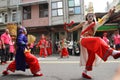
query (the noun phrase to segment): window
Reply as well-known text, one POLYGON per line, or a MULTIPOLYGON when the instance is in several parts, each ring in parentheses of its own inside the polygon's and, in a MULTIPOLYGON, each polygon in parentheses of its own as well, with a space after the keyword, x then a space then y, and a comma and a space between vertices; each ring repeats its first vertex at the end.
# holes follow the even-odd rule
POLYGON ((2 13, 0 13, 0 24, 2 21, 2 13))
POLYGON ((52 2, 52 16, 62 16, 63 14, 63 6, 62 2, 52 2))
POLYGON ((80 6, 80 0, 68 0, 69 2, 68 1, 69 7, 69 14, 80 14, 81 11, 80 6))
POLYGON ((26 6, 24 7, 23 8, 23 19, 26 20, 27 19, 31 19, 31 6, 26 6))
POLYGON ((5 16, 5 23, 7 23, 8 19, 7 20, 8 16, 6 12, 4 16, 5 16))
POLYGON ((69 7, 73 7, 74 5, 74 0, 69 0, 69 7))
POLYGON ((39 14, 39 17, 48 17, 48 4, 40 4, 39 7, 39 12, 40 10, 39 14))
POLYGON ((57 3, 53 2, 55 3, 52 3, 52 9, 56 9, 57 7, 57 3))
POLYGON ((79 14, 80 12, 80 7, 75 7, 74 9, 75 11, 74 12, 75 14, 79 14))
POLYGON ((62 2, 57 2, 57 8, 62 8, 62 2))
POLYGON ((74 2, 75 6, 80 6, 80 0, 74 0, 75 4, 74 2))
POLYGON ((12 10, 12 21, 17 21, 17 15, 16 10, 12 10))

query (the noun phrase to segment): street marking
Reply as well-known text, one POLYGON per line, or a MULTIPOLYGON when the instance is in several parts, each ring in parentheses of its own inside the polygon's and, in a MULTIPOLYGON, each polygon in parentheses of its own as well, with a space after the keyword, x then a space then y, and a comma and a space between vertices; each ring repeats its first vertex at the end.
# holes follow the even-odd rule
POLYGON ((120 63, 120 61, 108 61, 106 62, 102 62, 105 63, 120 63))
MULTIPOLYGON (((51 63, 49 64, 54 63, 52 64, 56 63, 54 64, 59 63, 63 63, 72 64, 70 63, 75 64, 77 64, 81 62, 79 61, 39 61, 39 63, 51 63)), ((103 63, 120 63, 120 61, 107 61, 105 62, 100 62, 103 63)))
MULTIPOLYGON (((45 63, 52 64, 50 63, 55 64, 61 63, 64 64, 62 63, 69 64, 79 64, 81 62, 79 61, 67 61, 59 60, 61 61, 53 60, 39 60, 39 63, 45 63)), ((117 60, 113 61, 115 60, 111 60, 104 62, 105 61, 101 61, 101 63, 120 63, 120 60, 117 60)), ((8 63, 11 63, 13 61, 8 61, 8 63)))
POLYGON ((69 64, 74 63, 75 63, 75 64, 80 62, 78 61, 40 61, 40 63, 71 63, 69 64))

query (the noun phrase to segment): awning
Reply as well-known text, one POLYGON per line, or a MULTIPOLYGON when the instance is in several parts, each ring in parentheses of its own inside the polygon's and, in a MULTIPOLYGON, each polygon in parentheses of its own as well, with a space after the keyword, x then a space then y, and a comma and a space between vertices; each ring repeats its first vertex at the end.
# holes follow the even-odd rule
POLYGON ((100 27, 99 27, 97 31, 109 31, 116 30, 120 27, 116 25, 104 25, 100 27))
POLYGON ((34 5, 39 4, 48 3, 48 0, 39 0, 37 1, 25 2, 20 3, 19 5, 22 6, 34 5))

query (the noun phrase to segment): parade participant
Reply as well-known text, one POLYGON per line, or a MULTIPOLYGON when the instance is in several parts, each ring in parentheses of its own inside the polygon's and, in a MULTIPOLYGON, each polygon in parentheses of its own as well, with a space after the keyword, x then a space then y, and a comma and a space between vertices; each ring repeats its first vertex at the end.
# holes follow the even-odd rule
POLYGON ((109 44, 109 39, 107 37, 107 33, 105 32, 104 31, 102 39, 108 44, 109 44))
POLYGON ((77 28, 82 28, 82 30, 80 36, 80 45, 81 51, 80 60, 80 64, 86 66, 85 69, 82 74, 82 77, 89 79, 93 78, 86 72, 91 71, 92 71, 92 68, 94 64, 92 63, 96 62, 96 59, 97 57, 103 59, 101 60, 105 61, 107 60, 109 56, 113 56, 114 59, 116 59, 120 57, 120 51, 113 50, 107 43, 106 44, 104 40, 99 37, 94 37, 95 31, 96 33, 97 28, 104 24, 114 12, 115 11, 114 7, 113 9, 109 9, 111 10, 97 22, 95 19, 95 15, 92 13, 88 13, 86 16, 87 21, 81 23, 77 25, 70 29, 67 29, 65 28, 66 31, 71 32, 77 30, 79 29, 77 28))
POLYGON ((9 60, 12 61, 15 54, 15 42, 12 40, 10 43, 9 56, 9 60))
POLYGON ((68 48, 69 55, 72 55, 73 53, 73 42, 74 41, 70 40, 69 39, 68 48))
POLYGON ((15 59, 14 61, 10 63, 6 69, 6 71, 5 69, 2 73, 3 75, 7 75, 10 73, 7 71, 15 72, 15 70, 18 70, 25 71, 26 68, 30 68, 31 72, 34 76, 40 76, 44 75, 40 72, 40 68, 37 58, 29 52, 24 50, 26 49, 24 48, 27 48, 27 37, 26 36, 27 32, 25 28, 23 27, 21 27, 18 33, 17 40, 16 39, 17 48, 16 52, 15 59))
POLYGON ((5 29, 5 32, 1 35, 1 39, 3 43, 3 51, 5 55, 5 59, 4 63, 8 63, 7 62, 9 58, 9 53, 10 45, 11 37, 9 33, 9 30, 7 29, 5 29))
POLYGON ((63 37, 61 41, 60 39, 60 47, 61 51, 60 54, 61 58, 67 57, 68 58, 69 57, 68 48, 67 50, 68 45, 67 44, 67 40, 64 38, 63 37))
POLYGON ((40 53, 39 54, 41 58, 43 56, 45 59, 47 57, 47 53, 46 44, 46 39, 44 33, 43 35, 42 33, 41 38, 38 43, 37 46, 41 47, 40 48, 40 53))
POLYGON ((0 40, 0 58, 2 66, 4 64, 6 63, 4 63, 5 59, 5 54, 3 52, 3 43, 1 39, 0 40))
POLYGON ((48 55, 48 56, 52 55, 52 42, 49 37, 48 35, 46 43, 46 47, 48 55))
POLYGON ((114 32, 113 39, 113 40, 115 47, 116 50, 120 50, 120 37, 119 30, 117 30, 114 32))

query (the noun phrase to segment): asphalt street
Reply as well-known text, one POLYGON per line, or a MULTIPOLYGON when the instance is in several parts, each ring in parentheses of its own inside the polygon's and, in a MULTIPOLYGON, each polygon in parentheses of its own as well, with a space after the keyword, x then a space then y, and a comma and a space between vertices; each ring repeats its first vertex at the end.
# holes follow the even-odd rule
MULTIPOLYGON (((83 78, 82 78, 81 74, 84 69, 84 67, 80 66, 79 63, 79 58, 80 60, 79 56, 71 56, 68 58, 59 58, 59 56, 49 56, 51 57, 44 58, 40 58, 38 57, 39 62, 41 67, 41 70, 44 75, 45 76, 39 77, 33 77, 33 76, 28 68, 26 71, 27 72, 17 71, 14 73, 13 73, 8 74, 10 75, 4 76, 0 73, 0 80, 88 80, 83 78)), ((101 62, 100 65, 94 67, 92 72, 90 72, 90 76, 91 74, 93 78, 92 80, 112 80, 113 77, 116 71, 116 70, 120 65, 120 59, 114 60, 111 56, 107 62, 101 62)), ((10 62, 8 62, 8 64, 2 65, 0 65, 0 72, 1 72, 5 69, 10 62)))

